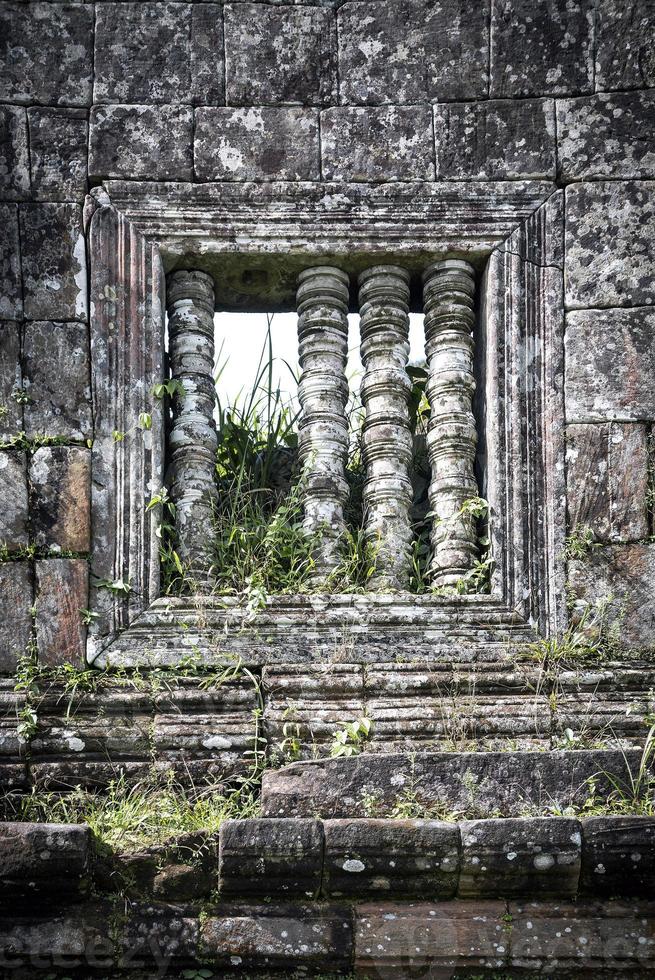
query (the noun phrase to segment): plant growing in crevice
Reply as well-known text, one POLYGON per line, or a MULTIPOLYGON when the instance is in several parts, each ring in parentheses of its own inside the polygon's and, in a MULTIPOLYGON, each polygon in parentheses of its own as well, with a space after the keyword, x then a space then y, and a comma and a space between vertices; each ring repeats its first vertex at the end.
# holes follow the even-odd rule
POLYGON ((366 717, 362 717, 353 722, 345 723, 344 727, 335 731, 333 735, 333 740, 330 747, 330 756, 334 758, 339 757, 349 757, 360 754, 365 748, 371 737, 373 723, 371 719, 366 717))

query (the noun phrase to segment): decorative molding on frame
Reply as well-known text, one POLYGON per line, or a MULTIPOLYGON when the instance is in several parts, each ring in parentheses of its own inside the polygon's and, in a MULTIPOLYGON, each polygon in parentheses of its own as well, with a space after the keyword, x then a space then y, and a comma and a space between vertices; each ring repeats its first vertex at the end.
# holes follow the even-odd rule
POLYGON ((415 657, 443 658, 469 648, 483 658, 494 646, 524 641, 557 629, 564 621, 564 529, 562 193, 546 182, 363 185, 269 184, 158 184, 109 182, 90 198, 91 323, 96 433, 93 482, 93 573, 103 578, 130 578, 131 596, 95 589, 93 608, 101 617, 93 626, 89 657, 99 663, 170 663, 195 650, 211 662, 226 652, 240 653, 248 663, 327 659, 347 652, 348 662, 415 657), (164 478, 164 424, 151 396, 152 385, 163 378, 164 353, 163 270, 189 264, 218 271, 225 255, 292 254, 312 265, 335 255, 361 254, 370 266, 391 253, 417 269, 447 255, 469 258, 483 273, 479 342, 484 363, 484 386, 477 396, 484 425, 487 483, 483 490, 492 507, 492 542, 497 563, 490 595, 442 599, 408 596, 277 597, 250 622, 234 602, 209 598, 194 600, 158 598, 156 516, 145 513, 145 503, 164 478), (134 432, 116 444, 111 433, 132 428, 142 410, 154 415, 151 433, 134 432))

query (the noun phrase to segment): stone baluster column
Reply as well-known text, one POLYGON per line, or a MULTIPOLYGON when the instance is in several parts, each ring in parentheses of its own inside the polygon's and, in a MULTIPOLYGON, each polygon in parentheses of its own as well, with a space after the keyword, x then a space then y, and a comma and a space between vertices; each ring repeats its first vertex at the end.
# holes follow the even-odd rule
POLYGON ((184 396, 175 395, 173 399, 173 420, 169 438, 171 497, 176 506, 176 526, 178 534, 178 552, 183 562, 187 563, 197 588, 203 591, 210 587, 209 574, 213 510, 217 497, 215 474, 217 435, 213 414, 215 402, 214 367, 214 289, 212 277, 200 271, 178 271, 169 275, 167 281, 167 297, 170 369, 172 378, 184 385, 184 396))
POLYGON ((361 394, 365 412, 363 431, 363 456, 367 477, 364 489, 364 503, 366 536, 376 550, 376 570, 371 579, 372 588, 391 590, 406 588, 408 583, 409 551, 412 535, 409 513, 412 501, 412 487, 409 471, 412 455, 412 435, 410 431, 408 405, 412 386, 406 371, 409 351, 409 275, 406 270, 393 266, 377 266, 364 271, 359 278, 361 355, 365 373, 361 384, 361 394))
POLYGON ((465 501, 478 495, 474 466, 477 437, 472 402, 475 385, 473 370, 474 270, 467 261, 451 259, 435 263, 424 272, 424 302, 426 349, 428 376, 426 391, 431 410, 428 438, 428 452, 431 468, 429 495, 430 507, 435 516, 431 536, 431 567, 433 583, 438 586, 454 585, 471 568, 478 557, 476 522, 460 513, 465 501))
POLYGON ((349 390, 345 372, 348 349, 348 322, 349 278, 342 270, 331 267, 315 267, 300 273, 297 297, 300 377, 299 392, 301 411, 299 426, 299 454, 304 473, 304 526, 309 533, 322 532, 316 555, 316 583, 323 581, 338 564, 338 542, 344 528, 344 506, 348 497, 348 486, 345 475, 348 450, 348 426, 345 411, 349 390))

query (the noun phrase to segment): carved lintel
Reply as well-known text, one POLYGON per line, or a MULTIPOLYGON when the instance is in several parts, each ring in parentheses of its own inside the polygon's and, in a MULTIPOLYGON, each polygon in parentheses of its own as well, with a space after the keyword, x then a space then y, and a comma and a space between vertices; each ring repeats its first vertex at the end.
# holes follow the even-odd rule
POLYGON ((361 396, 365 411, 362 441, 367 478, 364 490, 365 525, 367 539, 376 550, 376 570, 371 579, 371 587, 381 589, 406 589, 408 582, 409 558, 408 553, 412 535, 409 512, 412 501, 412 487, 409 471, 412 454, 412 437, 410 432, 408 407, 411 385, 406 369, 409 352, 409 272, 397 266, 377 266, 364 271, 359 278, 361 354, 365 371, 361 387, 361 396))
POLYGON ((435 516, 431 534, 431 569, 433 583, 438 586, 453 585, 473 567, 478 555, 475 521, 460 512, 466 501, 478 495, 474 466, 477 438, 472 402, 475 385, 473 369, 473 339, 475 283, 473 267, 464 260, 448 259, 431 265, 424 274, 424 298, 426 353, 428 368, 427 396, 431 409, 428 437, 428 453, 432 472, 429 493, 430 507, 435 516))
POLYGON ((188 566, 197 587, 202 590, 209 587, 210 548, 213 512, 217 498, 215 475, 217 436, 213 415, 215 396, 213 376, 214 362, 214 289, 212 277, 203 272, 182 270, 172 273, 167 279, 167 304, 169 320, 169 345, 171 376, 184 386, 184 396, 175 395, 173 402, 173 420, 169 439, 171 496, 176 507, 176 524, 180 557, 188 566))
POLYGON ((345 411, 349 390, 345 372, 348 349, 348 321, 349 279, 346 273, 335 267, 316 267, 305 270, 300 274, 297 294, 299 357, 301 372, 299 395, 301 414, 299 425, 299 454, 305 480, 304 503, 305 512, 304 527, 310 533, 320 532, 321 536, 315 557, 317 582, 325 578, 338 565, 338 542, 344 528, 344 508, 348 495, 348 486, 345 475, 348 449, 348 426, 345 411))

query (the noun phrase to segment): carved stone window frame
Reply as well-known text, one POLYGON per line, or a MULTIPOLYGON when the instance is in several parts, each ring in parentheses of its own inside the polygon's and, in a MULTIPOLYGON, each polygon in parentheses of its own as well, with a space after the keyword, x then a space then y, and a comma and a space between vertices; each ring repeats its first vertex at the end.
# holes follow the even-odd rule
POLYGON ((563 193, 547 182, 343 184, 272 183, 195 185, 108 181, 88 197, 85 212, 90 261, 92 382, 95 432, 92 456, 92 572, 100 579, 129 582, 130 592, 94 587, 89 607, 97 614, 89 633, 88 660, 97 664, 171 664, 192 650, 210 661, 231 650, 252 664, 330 658, 347 648, 349 661, 444 657, 468 648, 484 657, 497 647, 555 633, 565 621, 564 570, 565 501, 563 367, 563 193), (327 255, 365 254, 378 262, 388 256, 455 255, 485 262, 481 306, 486 382, 487 497, 492 510, 491 535, 496 564, 490 594, 444 598, 384 595, 277 597, 250 622, 231 600, 159 597, 158 516, 144 506, 164 480, 164 419, 153 405, 152 387, 164 378, 164 274, 192 255, 197 266, 227 254, 305 254, 311 262, 327 255), (152 429, 144 433, 133 431, 140 411, 153 414, 152 429), (114 432, 129 434, 117 443, 114 432))

